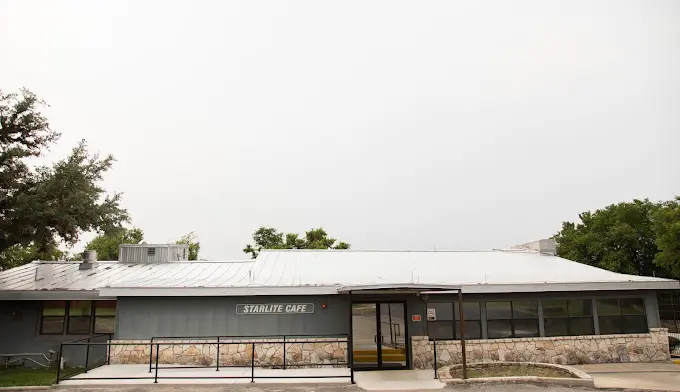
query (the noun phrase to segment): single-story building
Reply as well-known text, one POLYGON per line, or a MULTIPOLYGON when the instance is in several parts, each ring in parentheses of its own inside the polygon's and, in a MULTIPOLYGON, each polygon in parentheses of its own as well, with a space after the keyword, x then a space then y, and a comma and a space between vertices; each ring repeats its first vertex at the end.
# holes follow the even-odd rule
MULTIPOLYGON (((114 342, 130 344, 111 347, 111 363, 149 363, 150 339, 190 338, 195 342, 161 349, 160 363, 211 364, 218 359, 214 344, 194 343, 219 337, 222 342, 245 337, 265 336, 289 339, 286 354, 276 347, 257 347, 258 363, 280 364, 284 355, 288 364, 346 364, 351 361, 356 369, 432 368, 434 344, 440 364, 461 362, 461 334, 465 336, 467 361, 529 361, 569 364, 579 363, 664 361, 670 359, 667 330, 661 329, 656 291, 680 288, 679 281, 615 273, 558 257, 552 241, 543 240, 514 249, 476 251, 264 250, 253 261, 188 261, 182 245, 143 245, 122 247, 119 261, 50 262, 41 260, 0 273, 0 354, 44 352, 58 347, 60 342, 110 332, 114 342)), ((219 354, 220 364, 248 363, 252 354, 240 345, 232 345, 219 354)), ((82 353, 64 353, 65 361, 80 362, 82 353)))

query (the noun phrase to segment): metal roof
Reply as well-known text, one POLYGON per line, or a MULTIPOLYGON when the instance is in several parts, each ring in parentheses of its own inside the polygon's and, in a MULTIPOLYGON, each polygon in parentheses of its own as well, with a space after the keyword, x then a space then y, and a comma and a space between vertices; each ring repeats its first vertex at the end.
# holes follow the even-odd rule
POLYGON ((197 261, 193 262, 136 263, 99 262, 91 270, 78 270, 78 263, 35 262, 0 273, 0 298, 33 298, 47 296, 52 292, 71 294, 98 291, 105 297, 126 296, 166 296, 332 294, 354 290, 387 288, 455 290, 462 287, 464 293, 599 290, 677 289, 680 285, 676 280, 620 274, 560 258, 529 251, 433 251, 269 250, 262 251, 256 260, 229 262, 197 261))

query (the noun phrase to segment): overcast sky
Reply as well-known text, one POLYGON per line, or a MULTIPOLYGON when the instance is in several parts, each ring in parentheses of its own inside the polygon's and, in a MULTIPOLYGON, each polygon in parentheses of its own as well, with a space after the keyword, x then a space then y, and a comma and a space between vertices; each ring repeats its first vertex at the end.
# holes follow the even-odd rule
POLYGON ((3 0, 0 6, 0 88, 8 92, 25 86, 48 101, 51 126, 64 134, 47 159, 60 159, 81 139, 87 139, 92 150, 115 155, 117 163, 105 180, 106 189, 124 192, 123 204, 150 242, 168 242, 194 230, 201 240, 203 259, 245 258, 241 251, 255 229, 263 225, 296 232, 319 226, 358 249, 467 249, 496 248, 554 235, 564 220, 575 220, 580 212, 635 198, 668 199, 680 193, 680 1, 674 1, 333 1, 49 1, 3 0))

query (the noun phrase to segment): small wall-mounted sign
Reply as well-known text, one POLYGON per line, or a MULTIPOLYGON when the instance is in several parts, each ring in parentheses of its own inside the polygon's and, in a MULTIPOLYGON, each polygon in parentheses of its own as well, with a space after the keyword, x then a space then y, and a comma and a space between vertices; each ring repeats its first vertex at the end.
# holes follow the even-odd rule
POLYGON ((433 308, 427 308, 427 320, 430 321, 435 321, 436 319, 436 310, 433 308))
POLYGON ((412 321, 416 322, 420 322, 421 320, 421 315, 412 315, 412 321))
POLYGON ((287 303, 283 304, 236 304, 236 314, 303 314, 314 313, 314 304, 310 303, 287 303))

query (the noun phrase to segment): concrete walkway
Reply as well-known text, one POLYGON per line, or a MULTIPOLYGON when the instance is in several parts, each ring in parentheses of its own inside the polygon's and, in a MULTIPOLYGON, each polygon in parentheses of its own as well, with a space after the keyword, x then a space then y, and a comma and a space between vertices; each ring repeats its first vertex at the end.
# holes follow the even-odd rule
MULTIPOLYGON (((158 384, 250 384, 251 368, 241 367, 221 368, 219 372, 214 368, 193 368, 165 369, 161 366, 158 371, 158 384)), ((350 384, 350 372, 348 368, 341 368, 325 367, 323 368, 288 369, 269 369, 255 368, 255 383, 298 384, 312 383, 317 384, 331 383, 338 384, 350 384)), ((149 373, 149 365, 106 365, 92 370, 85 374, 81 374, 69 380, 61 381, 59 385, 144 385, 153 384, 154 373, 149 373)))
POLYGON ((587 373, 593 377, 596 388, 645 389, 650 390, 680 391, 680 366, 672 363, 622 363, 618 364, 602 364, 580 365, 569 365, 587 373))
POLYGON ((424 390, 439 389, 443 389, 445 384, 434 378, 434 372, 431 370, 394 370, 386 371, 363 371, 355 372, 355 381, 357 386, 365 390, 372 391, 424 390))

